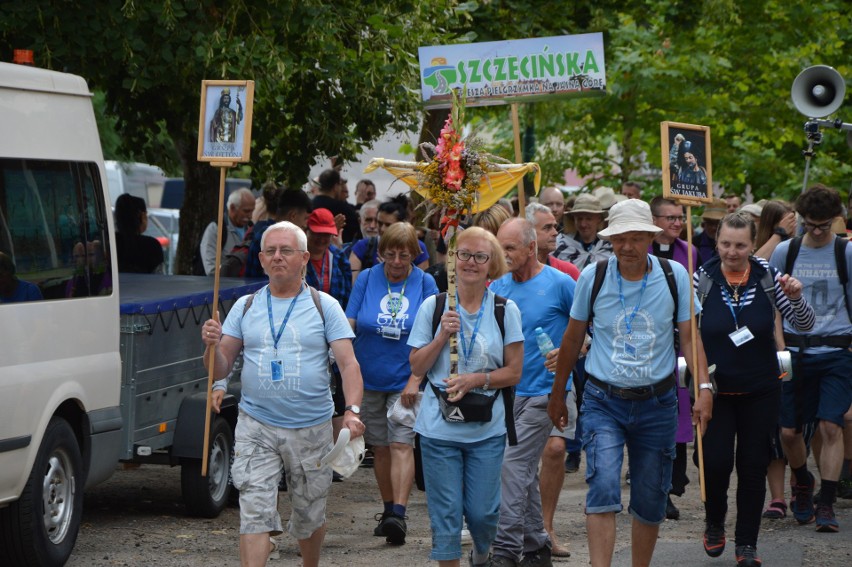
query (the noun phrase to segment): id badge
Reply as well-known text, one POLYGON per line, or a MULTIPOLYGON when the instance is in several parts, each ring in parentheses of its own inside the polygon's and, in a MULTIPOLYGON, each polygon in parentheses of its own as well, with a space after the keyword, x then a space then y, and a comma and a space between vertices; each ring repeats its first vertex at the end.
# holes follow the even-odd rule
POLYGON ((284 368, 282 360, 271 360, 271 371, 272 381, 279 381, 283 380, 284 376, 284 368))
POLYGON ((732 341, 734 345, 738 347, 753 339, 754 336, 746 325, 729 334, 729 336, 732 341))
POLYGON ((383 326, 381 329, 381 337, 394 340, 400 340, 401 336, 401 332, 400 328, 393 326, 383 326))
POLYGON ((634 345, 628 341, 625 341, 625 354, 631 358, 636 359, 638 355, 638 348, 634 345))

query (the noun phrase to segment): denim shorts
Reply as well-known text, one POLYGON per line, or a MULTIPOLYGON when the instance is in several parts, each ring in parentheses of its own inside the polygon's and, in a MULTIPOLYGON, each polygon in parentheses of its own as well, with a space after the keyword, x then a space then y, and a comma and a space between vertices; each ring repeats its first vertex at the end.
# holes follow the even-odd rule
POLYGON ((780 419, 781 426, 785 428, 796 428, 815 420, 829 421, 844 428, 844 415, 852 404, 852 353, 848 349, 824 354, 804 354, 792 353, 794 379, 782 383, 782 405, 780 419))
POLYGON ((332 480, 331 465, 320 466, 320 459, 333 448, 331 420, 314 426, 297 429, 287 429, 266 425, 240 410, 235 435, 235 453, 232 469, 233 484, 240 492, 240 534, 270 533, 274 535, 282 533, 282 524, 277 508, 279 483, 283 468, 286 474, 289 498, 292 510, 287 530, 295 539, 306 539, 325 523, 326 502, 332 480))
POLYGON ((365 442, 370 445, 382 447, 386 447, 393 443, 399 443, 414 446, 415 434, 413 428, 409 427, 388 419, 387 412, 401 396, 401 392, 390 392, 374 391, 364 389, 361 408, 361 419, 365 426, 365 442))
POLYGON ((668 493, 671 487, 672 465, 675 458, 675 435, 677 427, 677 396, 674 388, 643 401, 625 400, 605 392, 588 381, 585 387, 580 413, 583 420, 583 444, 586 454, 586 481, 589 486, 586 501, 586 514, 620 512, 623 508, 621 501, 621 475, 625 444, 627 447, 631 477, 629 513, 643 524, 656 525, 664 521, 668 493))

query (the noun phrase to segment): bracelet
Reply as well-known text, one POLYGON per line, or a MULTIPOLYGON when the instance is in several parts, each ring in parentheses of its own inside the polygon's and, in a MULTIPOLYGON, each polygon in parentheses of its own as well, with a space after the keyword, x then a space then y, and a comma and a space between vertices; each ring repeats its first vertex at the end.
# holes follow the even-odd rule
POLYGON ((788 239, 790 237, 785 229, 779 226, 774 229, 772 232, 780 237, 782 242, 788 239))
POLYGON ((486 372, 485 375, 485 381, 483 386, 483 390, 489 390, 490 386, 491 379, 490 372, 486 372))

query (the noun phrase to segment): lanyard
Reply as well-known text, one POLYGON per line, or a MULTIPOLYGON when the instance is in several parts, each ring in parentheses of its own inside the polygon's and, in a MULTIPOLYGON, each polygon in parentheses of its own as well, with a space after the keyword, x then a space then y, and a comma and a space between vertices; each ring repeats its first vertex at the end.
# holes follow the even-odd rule
POLYGON ((407 276, 403 283, 401 290, 398 297, 393 297, 389 281, 386 278, 388 293, 388 301, 387 306, 392 318, 392 325, 396 326, 395 320, 403 304, 404 293, 407 284, 408 276, 407 276))
MULTIPOLYGON (((730 310, 734 320, 736 329, 739 329, 738 324, 737 316, 742 310, 744 306, 744 301, 740 301, 738 308, 735 312, 731 298, 729 294, 725 288, 720 286, 722 296, 730 310)), ((743 300, 747 291, 747 288, 743 295, 743 300)))
MULTIPOLYGON (((629 317, 626 317, 625 324, 628 337, 632 334, 632 323, 639 309, 644 292, 646 288, 650 270, 646 269, 643 279, 638 301, 629 317)), ((619 297, 622 308, 626 313, 627 309, 625 303, 625 298, 623 293, 622 278, 618 267, 616 271, 619 291, 619 297)), ((650 259, 648 259, 648 263, 650 264, 650 259)))
POLYGON ((277 356, 277 345, 290 317, 297 300, 304 288, 302 284, 299 291, 293 299, 279 329, 276 334, 274 327, 272 306, 271 297, 271 292, 267 287, 267 304, 270 329, 274 342, 274 356, 277 356))
MULTIPOLYGON (((324 255, 320 263, 321 265, 321 271, 319 275, 318 284, 318 288, 322 291, 329 293, 330 289, 330 280, 329 283, 329 289, 325 289, 326 258, 328 258, 329 273, 331 273, 331 256, 329 251, 327 250, 324 255)), ((316 271, 313 265, 313 261, 309 262, 310 268, 314 275, 317 276, 316 271)))
MULTIPOLYGON (((466 347, 465 343, 464 328, 463 321, 459 328, 460 342, 462 347, 462 351, 466 362, 469 360, 475 341, 483 316, 488 290, 486 289, 483 296, 470 341, 466 347)), ((460 308, 461 304, 458 297, 458 292, 456 292, 456 301, 460 308)))

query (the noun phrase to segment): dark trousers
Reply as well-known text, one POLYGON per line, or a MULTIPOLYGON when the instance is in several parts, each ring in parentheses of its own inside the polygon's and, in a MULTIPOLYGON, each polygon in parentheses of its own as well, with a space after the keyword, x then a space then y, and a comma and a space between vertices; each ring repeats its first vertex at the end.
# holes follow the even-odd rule
POLYGON ((766 489, 766 471, 771 458, 771 444, 778 418, 780 395, 780 388, 774 388, 769 391, 736 395, 721 394, 716 397, 713 409, 713 418, 709 423, 703 442, 706 489, 705 516, 708 522, 723 524, 727 511, 727 492, 735 462, 738 478, 736 501, 737 509, 735 537, 736 545, 751 545, 756 547, 766 489))

